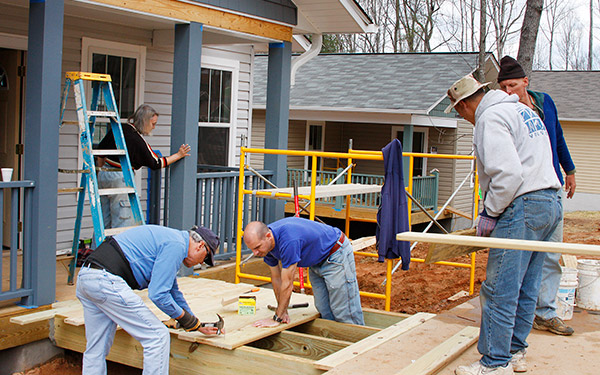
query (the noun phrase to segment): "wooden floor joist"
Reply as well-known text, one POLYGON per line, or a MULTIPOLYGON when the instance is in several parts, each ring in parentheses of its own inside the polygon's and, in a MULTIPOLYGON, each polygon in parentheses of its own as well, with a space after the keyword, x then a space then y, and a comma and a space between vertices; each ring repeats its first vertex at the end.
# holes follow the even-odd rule
POLYGON ((414 315, 363 339, 356 343, 316 362, 315 365, 318 369, 329 370, 375 347, 384 343, 421 324, 434 317, 436 314, 424 313, 418 313, 414 315))

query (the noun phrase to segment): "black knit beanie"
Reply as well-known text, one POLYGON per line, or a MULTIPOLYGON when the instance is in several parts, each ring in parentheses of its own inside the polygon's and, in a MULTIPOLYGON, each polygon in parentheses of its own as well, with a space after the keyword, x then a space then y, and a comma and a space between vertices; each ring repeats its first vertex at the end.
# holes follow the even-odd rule
POLYGON ((513 58, 509 56, 504 56, 500 61, 500 70, 498 74, 497 82, 500 83, 501 81, 509 79, 522 78, 526 77, 525 72, 519 63, 513 58))

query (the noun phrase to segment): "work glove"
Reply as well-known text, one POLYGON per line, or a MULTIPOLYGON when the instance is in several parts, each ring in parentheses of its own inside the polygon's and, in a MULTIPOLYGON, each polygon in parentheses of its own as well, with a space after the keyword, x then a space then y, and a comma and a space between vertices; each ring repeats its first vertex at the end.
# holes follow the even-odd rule
POLYGON ((497 224, 498 218, 489 216, 484 207, 484 209, 479 216, 479 219, 476 232, 476 235, 482 237, 489 237, 492 232, 497 224))
POLYGON ((174 329, 179 329, 180 327, 179 323, 176 319, 170 318, 169 320, 163 321, 163 323, 167 328, 174 329))
POLYGON ((190 331, 195 331, 202 326, 199 320, 192 314, 184 309, 183 312, 184 310, 183 316, 177 319, 177 321, 180 327, 189 332, 190 331))

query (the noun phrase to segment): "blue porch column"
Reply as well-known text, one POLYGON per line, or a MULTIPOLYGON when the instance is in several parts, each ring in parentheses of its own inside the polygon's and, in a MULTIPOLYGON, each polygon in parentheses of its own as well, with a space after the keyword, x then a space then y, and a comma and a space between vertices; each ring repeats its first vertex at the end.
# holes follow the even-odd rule
MULTIPOLYGON (((196 179, 198 144, 198 130, 201 62, 202 36, 202 24, 193 23, 187 24, 176 24, 175 29, 173 79, 171 141, 171 154, 177 152, 180 146, 185 143, 189 144, 191 148, 190 156, 183 158, 170 167, 168 225, 173 228, 188 229, 195 224, 196 200, 196 179)), ((188 270, 183 273, 190 274, 192 270, 188 270)))
MULTIPOLYGON (((403 137, 402 144, 402 152, 413 152, 413 145, 414 125, 404 125, 403 137)), ((408 187, 409 181, 409 165, 410 161, 408 157, 403 158, 403 176, 406 187, 408 187)))
POLYGON ((45 305, 55 302, 56 266, 57 191, 58 185, 59 115, 61 83, 64 0, 43 1, 39 0, 31 0, 29 6, 28 52, 27 61, 26 108, 24 139, 24 179, 34 181, 36 185, 32 192, 31 242, 29 246, 32 252, 31 267, 33 298, 21 301, 27 305, 45 305))
MULTIPOLYGON (((289 108, 290 90, 291 55, 291 43, 286 41, 281 43, 270 43, 269 48, 267 85, 265 137, 265 149, 288 149, 289 108)), ((265 155, 264 162, 265 169, 274 171, 273 181, 276 186, 282 188, 287 186, 287 155, 265 155)), ((272 221, 284 218, 284 201, 274 200, 268 207, 267 216, 272 221)))

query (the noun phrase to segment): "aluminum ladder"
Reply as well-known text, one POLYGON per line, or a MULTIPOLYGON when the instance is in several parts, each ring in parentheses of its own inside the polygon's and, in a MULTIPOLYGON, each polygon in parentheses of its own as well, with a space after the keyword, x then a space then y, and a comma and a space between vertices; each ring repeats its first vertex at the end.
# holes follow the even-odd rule
POLYGON ((131 166, 123 133, 120 118, 112 88, 110 75, 84 72, 67 72, 65 85, 61 100, 61 111, 60 115, 61 125, 70 122, 62 121, 71 85, 73 86, 80 138, 80 142, 83 159, 83 169, 75 171, 82 174, 79 188, 73 189, 63 189, 67 191, 78 191, 77 213, 76 217, 72 247, 72 257, 69 267, 68 284, 72 285, 76 267, 85 195, 87 190, 94 230, 94 239, 97 247, 108 236, 122 232, 131 227, 105 229, 103 218, 100 196, 124 194, 128 195, 133 216, 136 225, 144 225, 144 220, 141 206, 135 183, 134 173, 131 166), (94 156, 104 157, 118 155, 121 166, 126 187, 102 189, 98 189, 97 173, 94 156), (115 140, 116 149, 110 150, 102 150, 92 149, 92 144, 94 128, 97 118, 107 118, 115 140), (86 105, 84 82, 90 80, 92 87, 92 95, 89 110, 86 105), (98 111, 100 96, 104 99, 105 111, 98 111))

